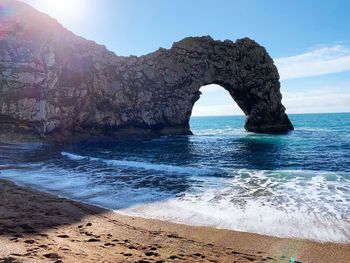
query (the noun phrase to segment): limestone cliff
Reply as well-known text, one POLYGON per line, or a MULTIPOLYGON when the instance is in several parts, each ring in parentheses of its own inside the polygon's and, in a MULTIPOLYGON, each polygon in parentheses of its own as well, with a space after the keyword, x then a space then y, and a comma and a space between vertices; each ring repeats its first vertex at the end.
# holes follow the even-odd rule
POLYGON ((150 54, 139 57, 134 56, 126 57, 117 56, 102 46, 77 36, 64 28, 55 20, 23 3, 15 1, 0 0, 0 132, 21 132, 36 135, 41 137, 68 136, 84 134, 91 135, 113 135, 123 132, 177 134, 185 134, 190 132, 189 121, 194 103, 199 99, 201 86, 209 84, 218 84, 227 90, 246 115, 245 129, 254 132, 282 132, 294 129, 282 106, 278 71, 265 49, 252 40, 246 38, 235 41, 216 41, 209 37, 190 37, 177 42, 169 49, 160 49, 150 54))

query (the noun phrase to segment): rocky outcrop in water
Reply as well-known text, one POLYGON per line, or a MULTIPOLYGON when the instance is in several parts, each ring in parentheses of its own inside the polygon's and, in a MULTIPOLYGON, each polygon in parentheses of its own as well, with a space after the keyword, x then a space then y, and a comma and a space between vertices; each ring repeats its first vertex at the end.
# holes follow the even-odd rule
POLYGON ((200 98, 200 87, 209 84, 218 84, 227 90, 246 115, 245 129, 254 132, 283 132, 293 129, 281 101, 279 75, 273 61, 264 48, 248 38, 232 41, 216 41, 209 37, 189 37, 173 44, 170 49, 160 49, 150 54, 138 57, 134 56, 126 57, 118 56, 109 51, 105 47, 77 36, 64 28, 55 20, 23 3, 1 0, 0 6, 0 132, 21 132, 45 137, 83 135, 114 135, 120 133, 140 133, 185 134, 190 132, 189 121, 194 103, 200 98))

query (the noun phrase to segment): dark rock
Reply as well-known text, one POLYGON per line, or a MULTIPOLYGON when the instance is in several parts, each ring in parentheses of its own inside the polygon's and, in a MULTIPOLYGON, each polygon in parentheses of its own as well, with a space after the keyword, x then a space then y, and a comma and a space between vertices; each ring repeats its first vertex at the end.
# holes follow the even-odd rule
POLYGON ((200 87, 209 84, 217 84, 226 89, 246 115, 245 129, 254 132, 283 132, 293 129, 281 101, 279 75, 273 61, 264 48, 251 39, 246 38, 235 41, 216 41, 209 37, 189 37, 173 44, 171 49, 160 49, 150 54, 139 57, 120 57, 109 51, 105 47, 77 36, 61 26, 57 21, 21 2, 7 0, 3 0, 0 8, 7 11, 0 14, 0 134, 13 133, 44 138, 66 138, 85 135, 89 136, 114 135, 128 133, 190 134, 189 121, 194 103, 200 98, 200 87))

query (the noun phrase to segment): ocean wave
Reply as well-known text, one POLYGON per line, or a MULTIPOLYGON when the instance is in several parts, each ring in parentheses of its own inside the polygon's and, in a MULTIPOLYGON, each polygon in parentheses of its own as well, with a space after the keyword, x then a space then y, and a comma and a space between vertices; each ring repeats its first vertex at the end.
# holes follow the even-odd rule
POLYGON ((172 199, 161 202, 149 203, 115 211, 128 215, 163 220, 168 220, 177 223, 200 226, 207 226, 246 232, 250 232, 267 235, 289 238, 299 238, 319 241, 322 242, 337 242, 350 243, 350 230, 348 221, 339 219, 335 219, 331 216, 323 216, 313 212, 296 211, 290 212, 281 210, 277 207, 272 206, 268 204, 262 204, 256 201, 248 200, 243 209, 231 204, 224 204, 220 202, 209 202, 206 200, 200 200, 196 197, 192 196, 189 200, 172 199))
POLYGON ((206 168, 200 168, 185 166, 180 166, 164 164, 160 164, 147 162, 132 161, 126 160, 120 160, 106 159, 94 157, 86 156, 65 152, 61 152, 61 155, 75 161, 80 161, 85 160, 90 161, 101 162, 107 165, 121 167, 125 167, 157 171, 172 173, 186 174, 193 175, 215 175, 223 171, 206 168))
POLYGON ((303 238, 326 242, 350 242, 349 192, 350 194, 349 179, 345 178, 343 174, 325 171, 299 170, 281 170, 277 171, 238 169, 230 171, 231 177, 218 179, 212 177, 200 182, 198 188, 194 185, 190 190, 179 196, 159 202, 142 204, 116 211, 135 216, 135 215, 193 225, 208 226, 286 237, 303 238))
POLYGON ((61 155, 67 157, 72 160, 78 161, 79 160, 86 160, 90 158, 88 157, 79 155, 66 152, 61 152, 61 155))
MULTIPOLYGON (((212 176, 190 177, 192 186, 183 191, 174 193, 165 191, 160 188, 149 187, 149 177, 143 176, 125 181, 118 181, 118 177, 108 180, 103 175, 90 171, 86 172, 42 165, 33 170, 5 170, 0 176, 2 178, 13 180, 18 183, 66 197, 111 209, 128 214, 166 220, 193 225, 201 225, 287 237, 312 239, 320 241, 341 242, 350 242, 349 191, 349 179, 340 174, 326 171, 290 170, 271 171, 265 170, 237 169, 230 172, 231 176, 219 178, 212 176), (138 188, 139 183, 144 187, 138 188)), ((111 165, 116 165, 115 161, 63 152, 63 156, 73 160, 82 161, 81 166, 91 161, 98 162, 113 161, 111 165)), ((129 167, 131 161, 118 161, 129 167)), ((136 162, 138 166, 145 167, 145 162, 136 162)), ((198 171, 203 172, 203 169, 189 167, 198 171)), ((166 168, 174 170, 173 166, 166 168)), ((146 163, 146 167, 151 164, 146 163)))
POLYGON ((245 133, 245 130, 242 128, 234 128, 229 127, 229 128, 211 129, 204 129, 192 130, 192 132, 196 135, 207 136, 211 136, 230 135, 241 135, 245 133))

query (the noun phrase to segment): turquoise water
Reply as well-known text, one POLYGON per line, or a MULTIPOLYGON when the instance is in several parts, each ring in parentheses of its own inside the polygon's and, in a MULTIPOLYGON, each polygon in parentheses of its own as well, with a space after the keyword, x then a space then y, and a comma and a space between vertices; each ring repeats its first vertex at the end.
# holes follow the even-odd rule
POLYGON ((295 127, 295 131, 282 135, 269 135, 248 133, 243 130, 244 120, 243 116, 207 117, 193 117, 190 122, 194 136, 167 136, 148 138, 116 139, 112 141, 99 141, 58 146, 38 145, 16 145, 0 144, 0 164, 3 168, 1 177, 13 180, 20 184, 26 185, 74 199, 98 205, 124 213, 196 225, 203 225, 287 237, 295 237, 325 241, 350 242, 350 112, 337 114, 315 114, 289 115, 295 127))

